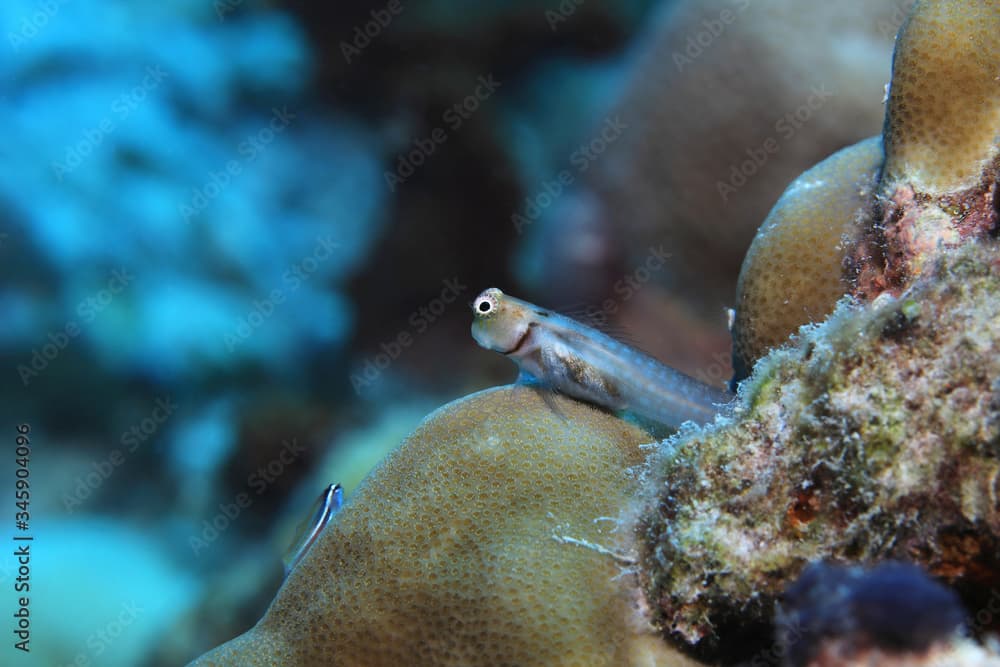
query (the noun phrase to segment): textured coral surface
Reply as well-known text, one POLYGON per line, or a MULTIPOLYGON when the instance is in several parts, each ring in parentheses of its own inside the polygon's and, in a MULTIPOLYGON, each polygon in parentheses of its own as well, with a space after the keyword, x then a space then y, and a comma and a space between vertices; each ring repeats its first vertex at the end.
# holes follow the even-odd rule
POLYGON ((919 275, 942 246, 956 246, 971 238, 995 235, 997 222, 995 194, 998 170, 997 132, 1000 127, 1000 80, 997 67, 1000 51, 995 37, 1000 27, 1000 3, 965 0, 922 1, 915 5, 913 13, 900 31, 894 58, 893 72, 884 128, 885 166, 879 187, 876 223, 867 228, 854 253, 852 271, 853 293, 869 300, 888 290, 897 294, 919 275))
POLYGON ((997 79, 1000 45, 996 38, 1000 25, 1000 4, 987 0, 920 0, 900 35, 895 54, 884 135, 887 151, 886 173, 889 180, 911 181, 918 190, 936 194, 977 185, 984 166, 997 154, 996 130, 1000 125, 1000 83, 997 79))
POLYGON ((615 557, 626 534, 617 532, 614 518, 638 483, 628 469, 644 460, 640 445, 650 439, 644 432, 606 413, 565 398, 552 397, 552 408, 535 389, 509 386, 473 395, 437 410, 363 482, 301 564, 290 575, 265 617, 254 629, 196 661, 195 665, 318 665, 465 665, 572 666, 686 664, 646 632, 629 594, 635 578, 623 573, 628 555, 615 557))
POLYGON ((803 330, 796 345, 765 356, 741 391, 746 405, 743 417, 712 430, 690 432, 667 442, 659 454, 648 512, 640 527, 646 591, 665 632, 708 648, 721 635, 731 641, 739 629, 770 618, 775 595, 807 562, 822 558, 866 562, 894 558, 918 563, 955 586, 970 609, 982 608, 990 587, 1000 586, 1000 333, 995 319, 1000 307, 1000 266, 997 243, 980 243, 942 254, 932 270, 899 299, 884 298, 866 307, 843 303, 824 324, 803 330))
POLYGON ((872 196, 883 158, 881 138, 873 137, 838 152, 802 174, 788 187, 758 231, 744 260, 739 279, 737 313, 733 333, 734 362, 737 378, 745 377, 754 362, 771 348, 783 342, 802 325, 822 319, 832 311, 837 301, 850 287, 842 275, 842 263, 863 222, 871 219, 872 196))

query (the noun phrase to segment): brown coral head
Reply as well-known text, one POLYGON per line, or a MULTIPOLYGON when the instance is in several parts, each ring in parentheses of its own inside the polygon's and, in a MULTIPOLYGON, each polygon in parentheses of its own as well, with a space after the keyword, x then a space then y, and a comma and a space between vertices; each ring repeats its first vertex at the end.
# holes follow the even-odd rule
POLYGON ((870 300, 887 291, 897 294, 932 264, 935 257, 966 242, 993 235, 997 232, 996 185, 1000 171, 1000 65, 1000 42, 995 38, 1000 30, 1000 3, 965 0, 920 0, 902 28, 897 41, 883 135, 886 157, 879 188, 880 216, 852 255, 854 295, 870 300))

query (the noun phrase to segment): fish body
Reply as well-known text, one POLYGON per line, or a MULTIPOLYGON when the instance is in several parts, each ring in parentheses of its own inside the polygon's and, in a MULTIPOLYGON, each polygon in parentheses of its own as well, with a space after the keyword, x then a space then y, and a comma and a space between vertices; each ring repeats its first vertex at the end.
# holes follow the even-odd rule
POLYGON ((298 528, 296 536, 284 559, 285 577, 299 563, 342 505, 343 501, 343 490, 341 484, 332 484, 325 488, 313 505, 309 516, 298 528))
POLYGON ((521 373, 558 392, 614 410, 627 410, 637 415, 675 428, 687 421, 703 424, 711 421, 733 398, 733 394, 698 381, 580 322, 507 295, 494 287, 481 293, 473 303, 474 319, 471 333, 480 346, 505 354, 517 364, 521 373))

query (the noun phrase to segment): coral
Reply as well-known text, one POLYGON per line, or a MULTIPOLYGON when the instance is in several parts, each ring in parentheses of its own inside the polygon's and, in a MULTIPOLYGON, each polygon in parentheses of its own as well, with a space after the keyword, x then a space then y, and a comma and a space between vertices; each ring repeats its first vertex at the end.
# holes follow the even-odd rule
MULTIPOLYGON (((769 624, 777 594, 809 562, 822 559, 871 563, 890 558, 915 562, 953 587, 971 609, 983 609, 986 592, 1000 583, 1000 339, 994 318, 1000 307, 1000 279, 994 198, 997 172, 990 142, 997 129, 993 42, 1000 10, 983 2, 918 2, 899 36, 884 130, 885 165, 874 192, 870 216, 849 178, 816 179, 799 201, 783 198, 761 231, 747 260, 745 277, 764 274, 771 257, 792 262, 792 280, 742 280, 735 342, 748 365, 767 346, 748 348, 764 297, 788 288, 793 305, 798 294, 824 291, 827 308, 839 291, 850 294, 822 324, 802 327, 790 346, 763 356, 741 388, 742 413, 713 429, 689 432, 666 442, 655 463, 650 495, 638 523, 645 588, 662 628, 705 657, 717 657, 720 650, 753 651, 753 643, 734 648, 749 626, 769 624), (800 244, 809 215, 784 206, 830 206, 830 234, 813 247, 800 244), (954 127, 956 118, 968 118, 974 127, 954 127), (811 271, 822 260, 826 270, 811 271)), ((997 619, 989 614, 979 630, 997 630, 997 619)), ((873 149, 868 174, 877 169, 877 154, 873 149)))
MULTIPOLYGON (((248 11, 220 22, 214 4, 175 0, 151 7, 113 0, 100 17, 72 3, 55 3, 43 12, 31 0, 15 0, 0 7, 0 28, 17 54, 0 62, 0 94, 12 102, 4 121, 10 135, 5 152, 25 168, 10 171, 0 184, 0 197, 11 256, 0 305, 0 317, 13 324, 0 338, 0 349, 24 364, 49 331, 64 327, 72 316, 89 360, 88 374, 139 373, 163 381, 193 382, 217 371, 232 373, 263 367, 282 373, 312 347, 340 348, 350 334, 352 314, 344 283, 373 245, 382 217, 379 163, 382 142, 362 124, 337 111, 323 113, 308 99, 309 53, 301 30, 286 16, 271 10, 248 11), (108 287, 116 271, 121 275, 111 301, 81 309, 84 299, 108 287), (281 326, 267 315, 279 311, 281 326)), ((52 371, 66 372, 66 364, 53 364, 52 371)))
POLYGON ((706 651, 735 628, 768 622, 776 593, 810 561, 826 558, 867 563, 890 558, 917 562, 958 589, 973 609, 981 607, 981 595, 1000 582, 1000 339, 994 316, 1000 309, 1000 265, 996 243, 972 243, 939 256, 932 270, 897 299, 885 297, 867 306, 844 300, 826 322, 802 330, 795 346, 773 351, 759 362, 752 377, 741 387, 744 415, 714 429, 683 434, 665 443, 653 464, 648 500, 638 525, 646 593, 665 631, 706 651))
POLYGON ((998 156, 995 136, 1000 124, 1000 94, 994 69, 997 58, 994 35, 1000 27, 1000 6, 973 2, 919 2, 901 30, 896 49, 884 126, 885 163, 879 175, 880 156, 874 142, 847 149, 859 162, 851 165, 844 154, 835 155, 800 177, 787 190, 759 230, 744 261, 737 290, 737 313, 734 334, 734 380, 745 378, 754 361, 769 348, 784 341, 798 326, 827 316, 837 298, 848 291, 869 301, 887 290, 897 294, 916 277, 941 246, 955 246, 970 238, 986 236, 995 232, 997 217, 994 199, 998 156), (870 194, 874 177, 879 178, 874 199, 870 194))
POLYGON ((340 483, 346 495, 350 495, 368 473, 404 439, 422 419, 440 404, 429 397, 420 396, 407 403, 370 404, 369 408, 370 420, 337 434, 335 441, 325 448, 325 453, 285 503, 285 509, 272 532, 271 541, 274 554, 283 554, 293 539, 303 518, 303 510, 315 501, 316 495, 330 483, 340 483))
POLYGON ((620 551, 625 534, 615 532, 617 511, 638 486, 630 470, 645 458, 640 446, 650 436, 611 415, 557 395, 545 399, 530 387, 506 387, 475 394, 437 410, 357 488, 322 536, 288 578, 265 616, 254 629, 195 661, 194 665, 366 665, 574 665, 687 664, 647 632, 630 590, 635 586, 624 565, 633 555, 620 551))
POLYGON ((841 266, 864 224, 871 222, 874 190, 883 160, 881 138, 873 137, 838 152, 802 174, 787 188, 758 231, 744 259, 737 287, 736 316, 732 333, 735 379, 744 379, 755 361, 771 348, 783 342, 802 325, 825 318, 850 287, 841 266))
POLYGON ((1000 156, 996 137, 1000 126, 1000 88, 995 67, 1000 55, 995 36, 1000 27, 1000 7, 996 3, 951 0, 919 2, 899 34, 884 128, 886 160, 878 195, 879 215, 854 252, 853 293, 871 300, 884 290, 898 293, 923 270, 940 248, 957 246, 967 240, 996 234, 997 226, 996 186, 1000 156))
POLYGON ((884 131, 887 152, 886 173, 888 180, 908 182, 919 192, 939 194, 971 188, 979 184, 983 170, 993 162, 998 152, 996 131, 1000 126, 1000 86, 997 82, 997 64, 1000 60, 1000 45, 995 38, 1000 28, 1000 5, 994 2, 959 0, 920 0, 900 34, 893 62, 893 72, 884 131))
MULTIPOLYGON (((965 25, 962 12, 981 3, 919 2, 900 36, 883 139, 888 166, 873 189, 881 155, 873 139, 828 159, 793 184, 764 227, 748 261, 736 325, 746 365, 805 320, 821 318, 847 292, 823 323, 803 326, 789 344, 758 359, 733 412, 705 428, 687 427, 654 448, 648 462, 640 445, 651 436, 600 410, 523 386, 477 393, 434 413, 364 481, 282 587, 267 613, 253 629, 195 661, 194 665, 457 664, 594 665, 683 664, 662 639, 707 662, 734 662, 764 648, 781 592, 813 561, 876 563, 889 559, 915 563, 954 591, 973 613, 980 635, 1000 628, 989 594, 1000 586, 1000 387, 1000 269, 994 200, 996 169, 983 133, 995 133, 993 74, 978 65, 978 51, 945 48, 968 29, 976 41, 996 26, 992 9, 981 32, 965 25), (921 124, 932 118, 971 118, 976 125, 941 139, 939 168, 916 148, 939 140, 921 124), (934 83, 964 62, 973 76, 942 103, 934 83), (765 340, 762 319, 784 332, 765 340), (784 287, 789 303, 773 299, 784 287)), ((916 651, 919 664, 990 664, 994 658, 969 641, 944 637, 957 612, 949 596, 922 584, 885 596, 886 582, 907 580, 897 569, 853 588, 853 575, 845 575, 827 596, 805 583, 787 593, 788 610, 818 594, 830 605, 804 663, 906 662, 916 651), (889 607, 935 600, 939 614, 915 615, 898 625, 889 607), (878 639, 864 644, 844 631, 842 612, 878 639), (929 630, 938 641, 912 643, 907 633, 929 630)), ((610 156, 602 169, 628 180, 628 206, 599 205, 627 219, 632 243, 662 232, 655 214, 720 218, 677 185, 656 190, 610 156)), ((793 32, 807 58, 789 58, 792 46, 757 39, 749 14, 722 27, 751 32, 749 56, 713 41, 668 78, 728 56, 729 73, 773 57, 798 80, 817 54, 807 30, 793 32)), ((635 122, 620 146, 638 143, 650 172, 684 173, 655 149, 647 122, 635 122)), ((716 148, 677 122, 669 157, 685 167, 716 148)), ((693 252, 670 275, 700 289, 706 261, 693 252)), ((765 174, 755 155, 797 154, 797 141, 809 144, 804 122, 778 151, 748 148, 756 173, 765 174)), ((671 228, 689 249, 692 237, 727 243, 710 225, 671 228)), ((833 22, 809 9, 810 30, 832 33, 833 22)), ((697 109, 722 142, 733 143, 713 114, 697 109)), ((822 128, 822 110, 812 107, 809 127, 822 128)), ((694 5, 678 3, 670 17, 686 16, 694 5)))

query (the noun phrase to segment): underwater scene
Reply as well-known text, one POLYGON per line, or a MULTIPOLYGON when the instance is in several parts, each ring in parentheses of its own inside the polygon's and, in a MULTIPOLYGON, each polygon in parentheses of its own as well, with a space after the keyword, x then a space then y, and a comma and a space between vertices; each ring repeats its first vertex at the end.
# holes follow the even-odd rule
POLYGON ((15 667, 398 667, 1000 666, 1000 3, 996 0, 370 0, 324 3, 301 0, 5 0, 0 6, 0 371, 0 619, 0 665, 15 667))

